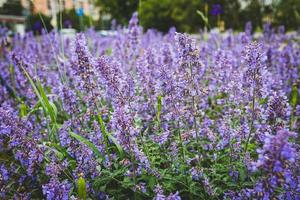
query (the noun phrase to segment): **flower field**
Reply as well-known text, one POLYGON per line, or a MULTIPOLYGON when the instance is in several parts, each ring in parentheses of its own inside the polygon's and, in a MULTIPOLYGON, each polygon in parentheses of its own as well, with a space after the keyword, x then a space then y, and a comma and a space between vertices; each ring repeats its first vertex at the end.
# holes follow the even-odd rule
POLYGON ((269 199, 300 200, 300 194, 300 50, 299 33, 285 34, 283 28, 275 29, 265 24, 262 36, 254 37, 249 23, 244 32, 234 33, 229 31, 224 34, 215 33, 191 35, 179 33, 172 28, 166 35, 152 30, 142 30, 135 12, 130 21, 127 29, 119 29, 116 35, 105 37, 90 29, 73 37, 64 37, 57 32, 45 33, 40 36, 35 36, 29 33, 23 37, 17 36, 8 41, 5 29, 0 30, 0 193, 0 199, 46 199, 51 200, 84 199, 154 199, 158 200, 203 199, 269 199))

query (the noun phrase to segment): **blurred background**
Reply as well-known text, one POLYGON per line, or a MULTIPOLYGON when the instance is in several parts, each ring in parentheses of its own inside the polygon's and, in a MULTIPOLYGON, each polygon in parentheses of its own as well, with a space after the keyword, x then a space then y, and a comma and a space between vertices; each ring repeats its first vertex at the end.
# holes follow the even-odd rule
POLYGON ((145 29, 154 28, 165 33, 171 27, 175 27, 178 31, 195 33, 202 29, 212 29, 216 28, 220 30, 232 29, 236 31, 242 31, 245 25, 248 21, 252 22, 253 30, 260 32, 264 23, 270 23, 274 26, 284 25, 287 31, 297 30, 300 26, 300 0, 0 0, 0 26, 5 26, 13 33, 17 32, 22 34, 27 31, 32 31, 38 35, 45 26, 48 31, 55 29, 82 31, 90 27, 100 30, 115 30, 118 26, 127 24, 133 12, 138 11, 140 23, 145 29))

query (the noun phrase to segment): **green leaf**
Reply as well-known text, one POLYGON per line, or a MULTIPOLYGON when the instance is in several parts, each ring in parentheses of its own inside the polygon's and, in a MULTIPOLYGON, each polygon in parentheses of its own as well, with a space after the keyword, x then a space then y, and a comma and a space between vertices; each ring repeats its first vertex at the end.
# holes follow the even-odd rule
POLYGON ((112 54, 112 48, 108 48, 105 50, 105 54, 109 56, 112 54))
POLYGON ((22 101, 20 107, 20 114, 21 118, 26 116, 27 114, 27 108, 26 104, 22 101))
POLYGON ((77 169, 76 168, 76 166, 77 164, 75 160, 70 160, 69 162, 68 160, 69 167, 73 170, 77 169))
POLYGON ((295 6, 294 9, 293 9, 296 20, 299 21, 300 19, 300 15, 295 6))
POLYGON ((294 109, 296 108, 299 94, 298 93, 298 89, 296 84, 294 84, 292 88, 291 95, 291 104, 294 109))
POLYGON ((36 85, 35 83, 32 79, 28 73, 25 69, 25 68, 21 66, 23 72, 29 81, 43 108, 45 116, 48 116, 49 114, 52 123, 51 126, 51 130, 49 138, 55 141, 56 138, 54 134, 56 133, 56 126, 57 128, 56 120, 57 110, 54 104, 50 102, 44 90, 44 89, 39 81, 37 81, 36 85))
POLYGON ((36 84, 38 88, 43 101, 45 105, 49 115, 50 115, 51 121, 54 123, 56 123, 57 110, 55 105, 51 102, 49 100, 44 90, 44 89, 41 84, 40 81, 37 81, 37 84, 36 84))
POLYGON ((104 122, 102 117, 101 114, 98 114, 98 119, 100 127, 102 134, 106 134, 106 131, 104 122))
POLYGON ((107 133, 108 134, 108 138, 112 141, 117 148, 118 150, 120 155, 120 159, 122 159, 124 157, 124 153, 123 149, 119 143, 118 143, 117 139, 113 136, 111 134, 107 133))
POLYGON ((48 141, 47 145, 54 148, 61 153, 63 153, 61 154, 65 157, 64 158, 66 157, 70 159, 73 159, 73 157, 71 157, 66 149, 58 144, 49 142, 48 141))
POLYGON ((46 112, 46 107, 42 97, 41 96, 38 89, 37 88, 34 82, 31 78, 29 74, 27 72, 23 67, 21 67, 23 71, 23 72, 29 81, 34 91, 42 105, 42 106, 46 112))
POLYGON ((86 200, 86 195, 87 197, 86 192, 86 185, 85 181, 83 177, 80 177, 78 180, 77 184, 78 186, 78 195, 80 199, 85 200, 86 200))
POLYGON ((63 153, 54 148, 48 147, 49 149, 45 151, 45 156, 49 157, 48 156, 50 153, 51 155, 53 151, 60 162, 61 161, 64 160, 64 156, 63 153))
POLYGON ((150 176, 148 181, 148 185, 151 189, 152 191, 155 187, 156 183, 156 178, 152 176, 150 176))
POLYGON ((246 178, 246 174, 244 169, 239 168, 238 170, 239 172, 239 177, 241 182, 244 182, 246 178))
POLYGON ((101 153, 95 145, 91 142, 85 138, 80 135, 75 133, 71 131, 69 132, 70 134, 70 136, 74 138, 88 146, 93 152, 96 156, 97 158, 102 157, 102 154, 101 153))
POLYGON ((109 139, 110 141, 114 143, 114 144, 117 148, 119 152, 121 160, 124 156, 124 152, 122 148, 115 137, 113 137, 110 133, 109 134, 106 130, 104 122, 102 117, 101 114, 98 114, 98 120, 102 134, 104 134, 104 137, 109 139))
POLYGON ((160 94, 157 98, 157 120, 160 121, 160 117, 162 109, 162 97, 160 94))
POLYGON ((204 13, 199 10, 198 10, 196 11, 199 16, 200 14, 200 16, 207 26, 209 26, 208 19, 209 18, 205 17, 205 15, 203 14, 204 13))
POLYGON ((104 185, 100 187, 100 191, 103 191, 103 193, 106 189, 106 185, 104 185))
POLYGON ((42 110, 43 108, 41 102, 38 100, 36 104, 34 106, 27 114, 27 116, 29 116, 39 110, 42 110))

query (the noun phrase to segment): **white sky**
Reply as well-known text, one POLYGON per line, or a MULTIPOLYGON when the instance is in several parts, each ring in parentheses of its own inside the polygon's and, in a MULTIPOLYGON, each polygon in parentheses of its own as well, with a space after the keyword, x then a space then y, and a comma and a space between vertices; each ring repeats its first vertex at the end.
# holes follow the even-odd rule
MULTIPOLYGON (((240 0, 242 9, 248 4, 244 1, 244 0, 240 0)), ((265 5, 271 4, 273 0, 261 0, 259 1, 264 1, 265 5)), ((277 1, 278 1, 279 0, 277 0, 277 1)))

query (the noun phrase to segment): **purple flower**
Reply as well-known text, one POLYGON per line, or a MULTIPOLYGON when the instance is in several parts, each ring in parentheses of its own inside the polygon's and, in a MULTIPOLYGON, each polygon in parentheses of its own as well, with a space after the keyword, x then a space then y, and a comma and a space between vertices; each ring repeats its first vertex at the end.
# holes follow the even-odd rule
POLYGON ((119 63, 114 62, 109 58, 105 56, 101 56, 97 61, 97 69, 99 70, 100 80, 104 85, 106 90, 106 94, 108 98, 108 100, 110 100, 115 104, 124 104, 123 102, 125 101, 125 97, 123 97, 122 89, 124 86, 124 80, 123 75, 120 69, 121 66, 117 64, 119 63))
POLYGON ((262 196, 263 198, 267 198, 279 187, 285 187, 287 186, 293 188, 295 187, 294 184, 295 183, 293 175, 291 172, 291 170, 295 161, 296 153, 293 145, 289 142, 289 138, 294 136, 294 134, 286 130, 279 130, 276 135, 267 135, 265 139, 264 144, 262 149, 258 150, 259 156, 257 162, 253 163, 254 167, 254 170, 260 169, 266 175, 262 177, 260 182, 256 184, 255 191, 255 195, 262 196), (282 179, 282 175, 284 175, 285 180, 282 179))
POLYGON ((82 34, 77 34, 76 39, 74 43, 74 48, 72 57, 70 65, 73 71, 73 73, 77 80, 76 85, 77 83, 78 89, 80 89, 86 93, 83 98, 85 103, 88 105, 95 107, 97 103, 97 98, 99 94, 98 95, 97 85, 95 81, 96 76, 95 69, 95 62, 88 49, 85 36, 81 33, 82 34))
POLYGON ((31 132, 29 124, 24 121, 19 120, 18 118, 14 116, 11 112, 0 107, 0 137, 9 138, 9 147, 16 150, 14 154, 15 159, 19 161, 23 167, 27 168, 27 175, 34 175, 38 170, 44 158, 44 154, 43 149, 38 147, 37 141, 34 138, 30 137, 31 132))
POLYGON ((36 21, 33 26, 33 30, 36 31, 41 31, 42 27, 42 25, 40 21, 36 21))
POLYGON ((252 24, 250 21, 246 23, 245 28, 245 32, 247 35, 251 35, 252 31, 252 24))
POLYGON ((252 42, 246 47, 246 51, 244 56, 244 60, 246 67, 246 71, 244 75, 244 86, 247 87, 250 94, 254 94, 254 98, 259 98, 263 96, 264 93, 263 88, 264 90, 264 85, 263 78, 266 72, 262 61, 262 57, 261 46, 260 44, 256 42, 252 42))
POLYGON ((72 21, 67 19, 67 20, 64 21, 64 27, 69 28, 73 27, 72 26, 72 21))
POLYGON ((55 178, 51 178, 49 182, 46 184, 42 186, 43 190, 43 194, 44 194, 47 200, 68 200, 69 198, 69 194, 71 190, 71 184, 66 180, 65 180, 61 182, 57 179, 55 178))
POLYGON ((79 100, 77 97, 75 91, 70 88, 64 85, 60 87, 60 97, 62 98, 63 106, 64 110, 71 116, 72 116, 76 113, 79 113, 79 109, 77 104, 79 100))
POLYGON ((0 175, 0 180, 2 180, 7 181, 9 178, 9 173, 6 167, 4 167, 6 166, 2 164, 0 167, 0 173, 1 177, 0 175))
POLYGON ((192 167, 190 170, 190 174, 192 175, 192 179, 198 181, 203 177, 203 170, 200 170, 196 167, 192 167))
POLYGON ((138 13, 136 12, 134 12, 129 22, 128 30, 129 28, 128 38, 130 42, 131 48, 135 49, 137 47, 139 40, 138 42, 138 37, 140 33, 139 34, 139 30, 138 21, 139 23, 138 17, 138 13))
POLYGON ((165 199, 168 200, 181 200, 181 197, 179 195, 178 190, 177 192, 173 194, 174 193, 169 194, 169 196, 165 199))
POLYGON ((215 16, 218 15, 222 14, 223 13, 222 6, 219 4, 213 4, 212 9, 211 8, 210 14, 215 16))
POLYGON ((146 193, 147 191, 146 186, 147 185, 143 182, 140 183, 135 186, 135 189, 142 192, 142 193, 146 193))

